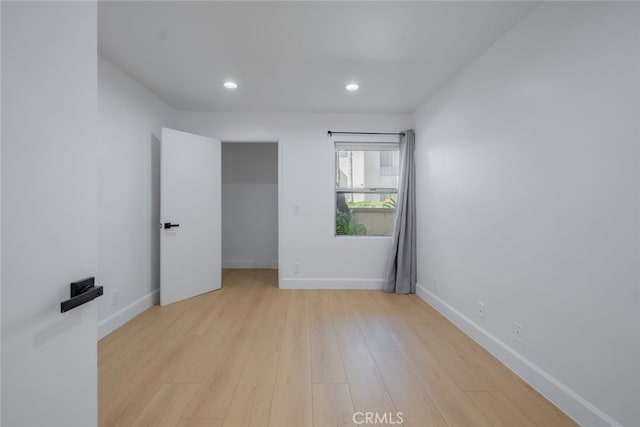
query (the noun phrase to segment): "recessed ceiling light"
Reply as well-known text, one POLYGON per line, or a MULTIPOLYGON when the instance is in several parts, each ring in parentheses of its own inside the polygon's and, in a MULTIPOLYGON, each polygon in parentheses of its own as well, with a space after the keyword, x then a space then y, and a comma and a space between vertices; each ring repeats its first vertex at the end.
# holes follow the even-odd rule
POLYGON ((237 89, 238 85, 234 82, 230 81, 227 81, 223 84, 225 88, 230 89, 237 89))
POLYGON ((351 91, 355 91, 359 89, 359 85, 355 83, 350 83, 345 86, 345 88, 346 90, 351 91))

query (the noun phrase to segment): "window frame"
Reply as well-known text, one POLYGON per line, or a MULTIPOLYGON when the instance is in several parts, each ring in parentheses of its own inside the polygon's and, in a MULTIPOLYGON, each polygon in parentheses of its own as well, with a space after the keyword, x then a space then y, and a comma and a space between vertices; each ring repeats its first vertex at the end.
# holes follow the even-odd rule
MULTIPOLYGON (((365 234, 361 235, 355 234, 337 234, 336 229, 336 214, 338 207, 338 195, 350 193, 365 194, 395 194, 397 199, 397 195, 399 191, 399 184, 395 187, 338 187, 340 170, 339 167, 340 151, 372 151, 376 152, 391 151, 399 152, 400 147, 399 140, 390 140, 386 139, 381 141, 373 140, 361 141, 363 140, 353 141, 336 140, 332 141, 334 162, 333 179, 334 204, 333 213, 333 229, 334 237, 345 238, 391 238, 393 234, 365 234)), ((399 176, 399 170, 397 175, 385 175, 388 176, 399 176)), ((396 212, 398 210, 394 210, 394 221, 396 212)))

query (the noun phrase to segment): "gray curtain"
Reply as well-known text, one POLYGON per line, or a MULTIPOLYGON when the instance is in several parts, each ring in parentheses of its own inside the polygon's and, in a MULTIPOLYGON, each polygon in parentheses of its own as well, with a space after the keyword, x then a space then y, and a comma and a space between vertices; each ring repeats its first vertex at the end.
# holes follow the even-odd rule
POLYGON ((415 135, 414 130, 407 130, 400 141, 400 155, 399 186, 396 207, 396 215, 390 260, 388 265, 385 291, 400 294, 416 293, 416 227, 415 174, 415 135))

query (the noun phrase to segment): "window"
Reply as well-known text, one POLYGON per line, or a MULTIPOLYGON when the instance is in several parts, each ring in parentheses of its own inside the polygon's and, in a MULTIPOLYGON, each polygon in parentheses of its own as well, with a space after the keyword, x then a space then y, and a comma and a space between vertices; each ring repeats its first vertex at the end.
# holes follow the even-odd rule
POLYGON ((398 144, 373 142, 369 143, 357 143, 335 142, 335 150, 336 172, 335 176, 336 206, 335 215, 336 235, 392 235, 396 211, 395 206, 397 197, 399 152, 398 144))

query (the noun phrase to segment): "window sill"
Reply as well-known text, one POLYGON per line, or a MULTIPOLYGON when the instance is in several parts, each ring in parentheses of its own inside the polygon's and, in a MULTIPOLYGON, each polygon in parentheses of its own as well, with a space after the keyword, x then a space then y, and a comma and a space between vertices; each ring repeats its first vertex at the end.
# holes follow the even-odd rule
POLYGON ((339 238, 349 238, 354 239, 352 238, 377 239, 390 239, 394 236, 390 235, 340 235, 334 234, 334 237, 339 238))

